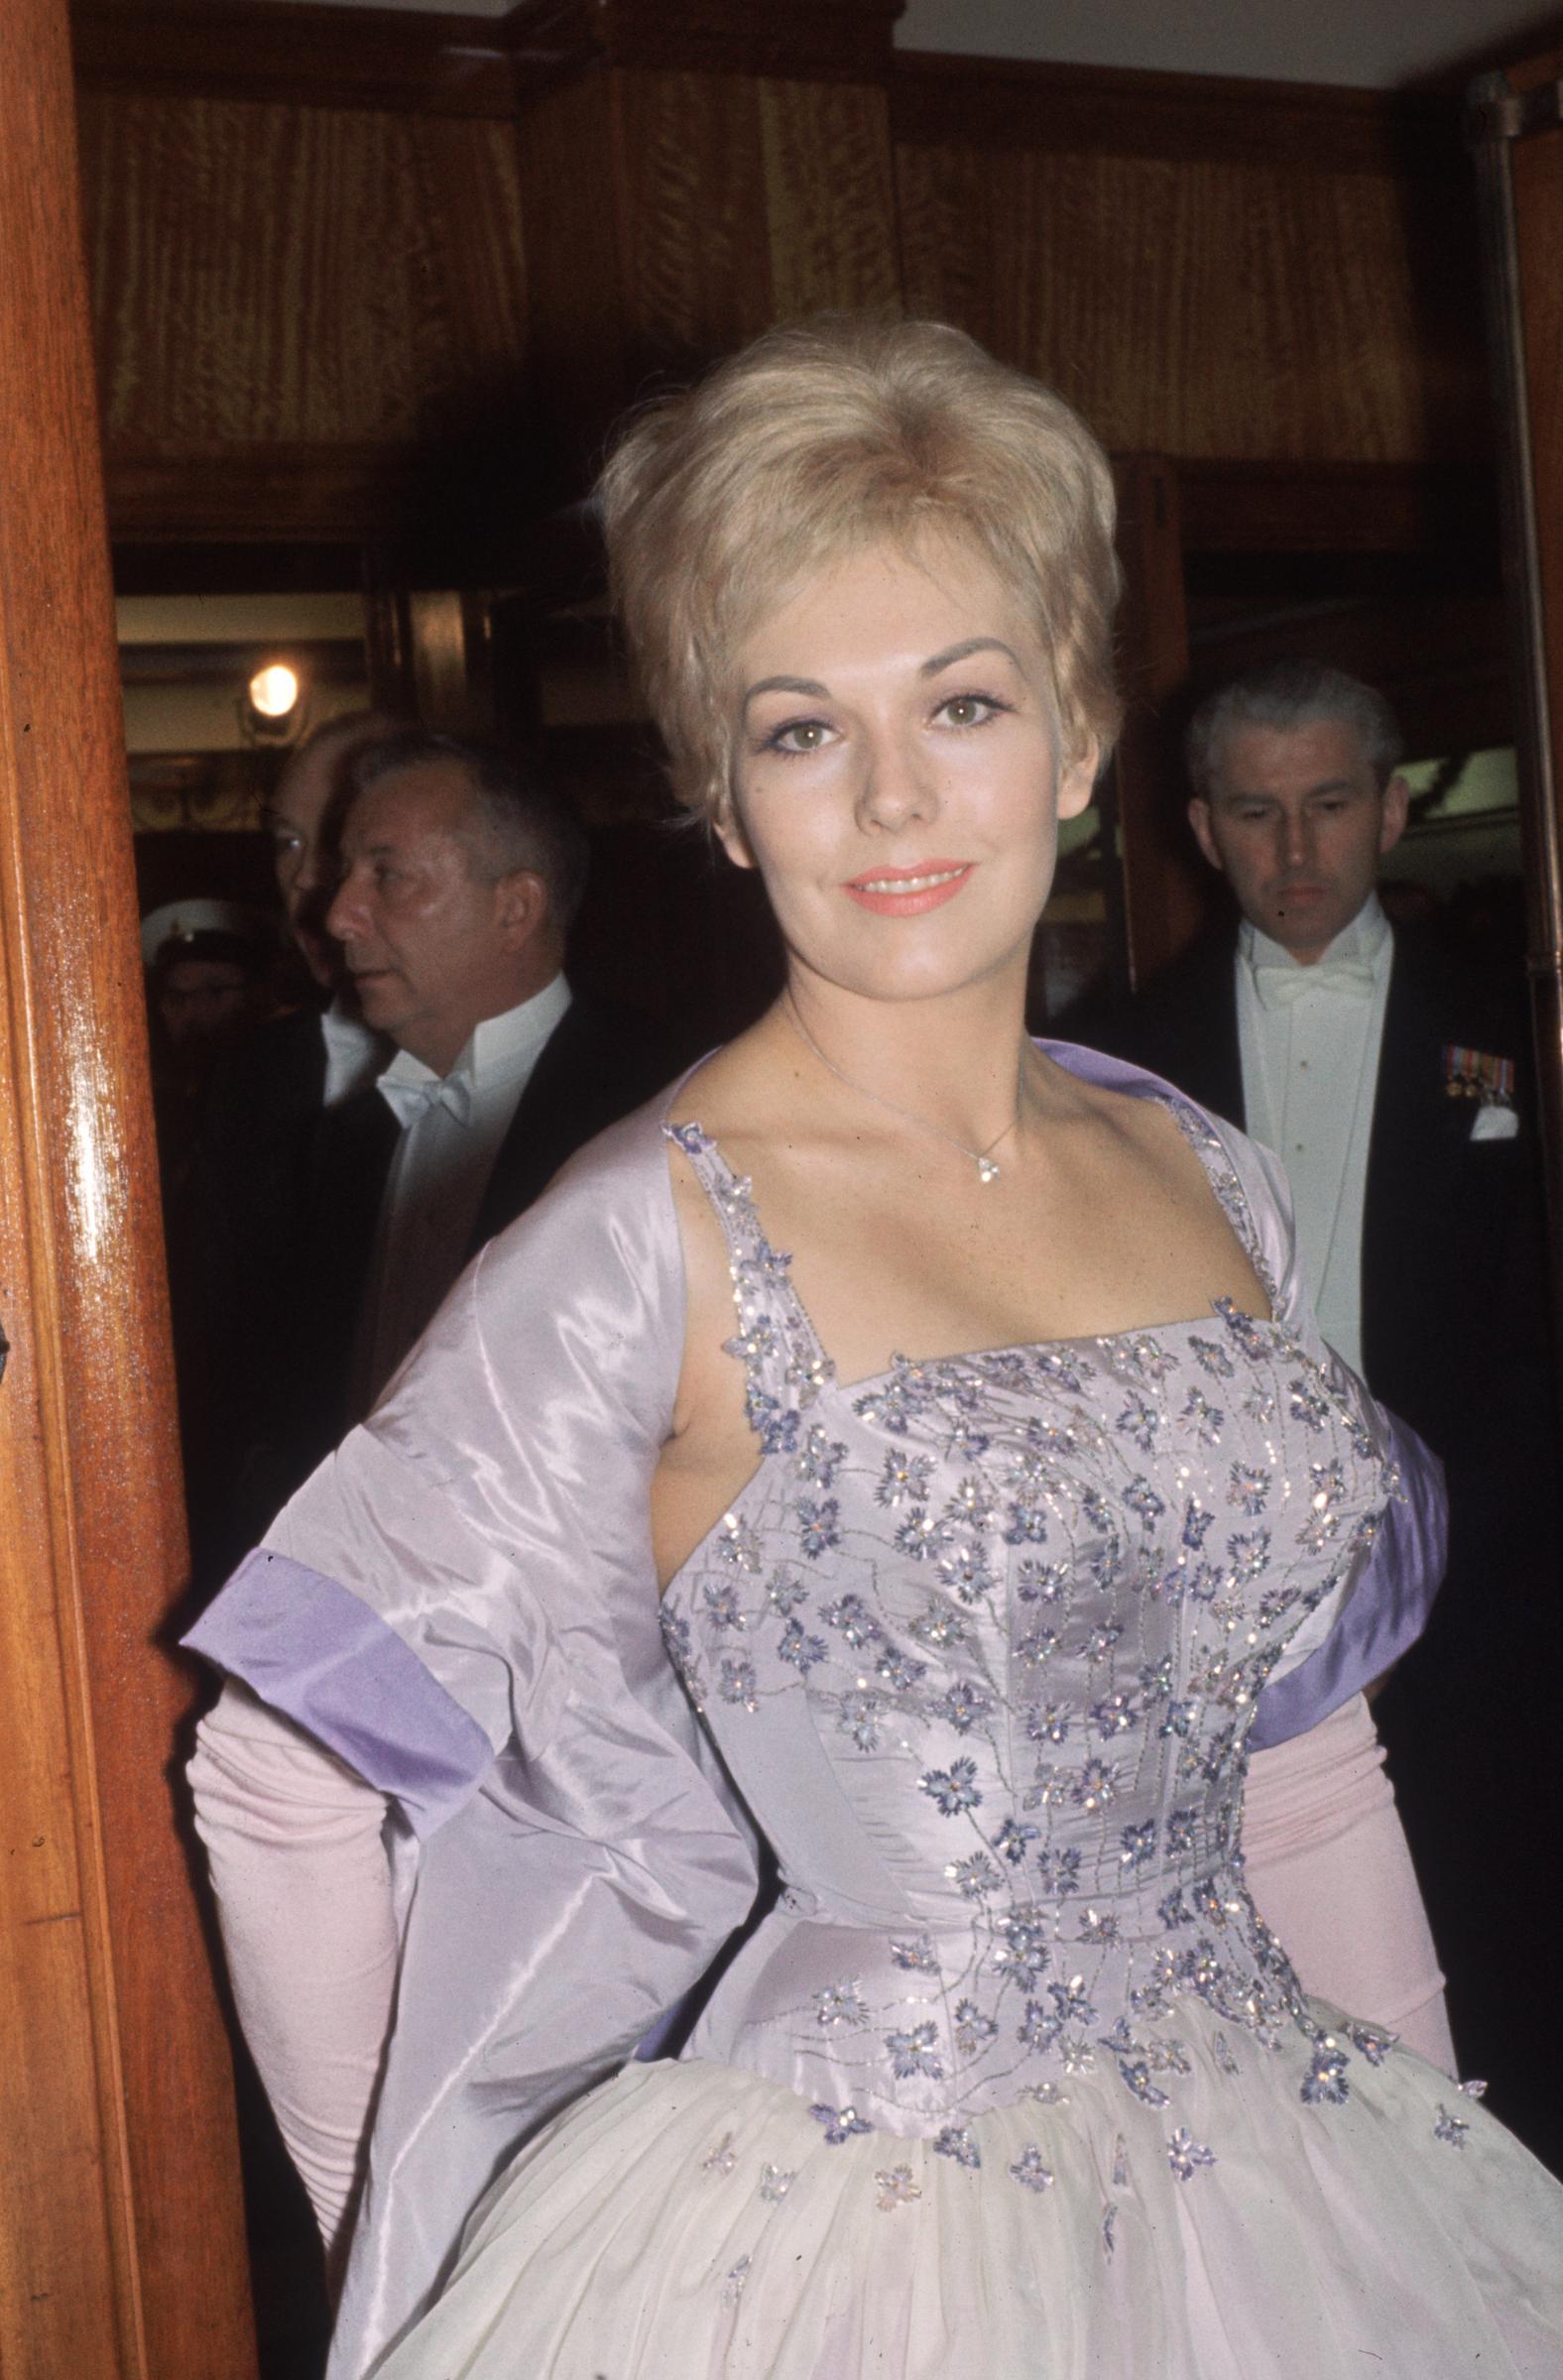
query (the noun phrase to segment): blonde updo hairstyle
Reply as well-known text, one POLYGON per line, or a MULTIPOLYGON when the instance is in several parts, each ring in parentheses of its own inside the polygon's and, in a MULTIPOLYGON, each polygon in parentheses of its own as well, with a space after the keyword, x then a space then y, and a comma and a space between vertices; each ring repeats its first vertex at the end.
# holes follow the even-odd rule
POLYGON ((1032 623, 1050 659, 1065 764, 1080 760, 1093 740, 1105 758, 1120 722, 1112 669, 1112 620, 1121 581, 1113 544, 1115 498, 1106 456, 1076 415, 1048 389, 1000 365, 964 333, 940 323, 832 316, 768 332, 689 391, 653 405, 629 422, 604 469, 597 492, 615 604, 653 716, 663 734, 676 798, 714 823, 726 816, 732 792, 735 653, 758 619, 850 550, 889 537, 913 548, 928 532, 962 536, 980 550, 1032 623))

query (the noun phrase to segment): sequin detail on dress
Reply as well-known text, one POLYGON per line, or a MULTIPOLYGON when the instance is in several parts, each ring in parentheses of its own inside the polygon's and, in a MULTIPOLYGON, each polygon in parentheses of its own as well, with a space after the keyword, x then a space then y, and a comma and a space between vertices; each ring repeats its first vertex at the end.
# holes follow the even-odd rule
MULTIPOLYGON (((841 1386, 749 1195, 697 1125, 670 1129, 710 1197, 728 1238, 749 1416, 762 1450, 758 1473, 669 1588, 661 1615, 669 1654, 742 1790, 769 1815, 777 1774, 792 1776, 789 1809, 828 1811, 829 1829, 772 1828, 785 1889, 703 2019, 695 2054, 750 2068, 793 2089, 834 2149, 870 2130, 916 2139, 957 2168, 981 2167, 983 2112, 1033 2100, 1043 2127, 1003 2170, 1035 2198, 1052 2183, 1045 2110, 1065 2106, 1070 2078, 1106 2073, 1140 2108, 1156 2111, 1170 2173, 1186 2184, 1220 2158, 1219 2127, 1184 2122, 1178 2092, 1192 2066, 1178 2012, 1196 2002, 1221 2022, 1205 2067, 1219 2082, 1255 2058, 1285 2060, 1297 2099, 1324 2110, 1348 2097, 1353 2057, 1382 2061, 1392 2039, 1369 2028, 1324 2033, 1245 1888, 1240 1830, 1247 1738, 1260 1691, 1299 1630, 1316 1640, 1365 1562, 1395 1480, 1357 1382, 1314 1359, 1282 1328, 1219 1300, 1208 1316, 1164 1327, 919 1363, 898 1357, 884 1374, 841 1386)), ((1175 1113, 1273 1302, 1257 1238, 1218 1138, 1179 1101, 1175 1113)), ((914 2175, 880 2153, 865 2169, 886 2212, 911 2204, 914 2175)), ((1113 2247, 1116 2199, 1103 2216, 1104 2251, 1113 2247)))

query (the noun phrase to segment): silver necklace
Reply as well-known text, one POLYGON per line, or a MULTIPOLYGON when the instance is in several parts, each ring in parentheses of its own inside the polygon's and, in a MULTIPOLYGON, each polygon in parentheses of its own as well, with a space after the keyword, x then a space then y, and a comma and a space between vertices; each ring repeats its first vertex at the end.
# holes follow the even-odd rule
POLYGON ((1020 1125, 1024 1056, 1022 1049, 1017 1076, 1016 1109, 1014 1117, 984 1149, 973 1149, 937 1126, 879 1095, 845 1073, 820 1048, 804 1024, 788 990, 784 995, 784 1012, 795 1032, 828 1072, 849 1089, 905 1122, 947 1143, 975 1165, 980 1183, 985 1186, 999 1177, 1001 1169, 991 1153, 1020 1125))

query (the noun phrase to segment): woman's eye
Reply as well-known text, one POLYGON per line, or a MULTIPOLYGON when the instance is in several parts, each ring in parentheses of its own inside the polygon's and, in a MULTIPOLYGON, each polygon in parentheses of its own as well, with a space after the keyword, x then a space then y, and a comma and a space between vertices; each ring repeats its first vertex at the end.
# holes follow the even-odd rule
POLYGON ((957 728, 981 727, 1008 707, 993 697, 975 693, 951 695, 939 707, 938 716, 957 728))
POLYGON ((804 755, 818 752, 828 740, 830 732, 824 721, 802 720, 785 723, 774 731, 766 740, 767 748, 785 754, 804 755))

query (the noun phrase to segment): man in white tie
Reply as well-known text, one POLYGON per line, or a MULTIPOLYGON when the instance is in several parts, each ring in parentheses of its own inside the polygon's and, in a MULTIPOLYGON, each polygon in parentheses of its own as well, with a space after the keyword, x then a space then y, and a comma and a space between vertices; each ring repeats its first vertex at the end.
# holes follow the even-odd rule
POLYGON ((506 754, 430 731, 412 728, 365 749, 350 772, 338 837, 339 881, 324 923, 340 948, 364 1017, 395 1049, 375 1083, 322 1116, 311 1156, 304 1256, 287 1328, 293 1383, 271 1417, 277 1493, 292 1488, 369 1407, 477 1249, 527 1207, 575 1148, 647 1099, 671 1073, 661 1038, 642 1020, 572 991, 563 971, 566 935, 585 888, 588 854, 584 829, 568 802, 506 754))
POLYGON ((1383 698, 1343 674, 1292 664, 1291 713, 1276 703, 1277 671, 1227 687, 1199 712, 1190 736, 1191 825, 1204 856, 1228 878, 1243 915, 1234 973, 1246 1129, 1284 1158, 1295 1202, 1299 1246, 1325 1337, 1357 1371, 1363 1371, 1362 1240, 1372 1122, 1392 957, 1392 933, 1375 892, 1380 861, 1401 836, 1407 817, 1408 787, 1396 771, 1401 740, 1383 698), (1295 709, 1312 676, 1314 700, 1331 706, 1295 709))
POLYGON ((1337 669, 1293 657, 1263 665, 1218 690, 1196 713, 1189 733, 1190 822, 1203 854, 1230 884, 1240 915, 1210 931, 1125 1007, 1077 1019, 1079 1037, 1147 1066, 1278 1151, 1294 1189, 1300 1253, 1327 1341, 1444 1459, 1451 1495, 1451 1567, 1427 1635, 1400 1666, 1374 1707, 1448 1980, 1450 2012, 1465 2071, 1492 2078, 1499 2111, 1544 2156, 1563 2160, 1563 2094, 1555 2074, 1539 2078, 1533 2048, 1555 1988, 1541 1946, 1536 1878, 1549 1871, 1563 1806, 1555 1683, 1563 1668, 1555 1396, 1517 950, 1509 983, 1482 979, 1433 934, 1389 925, 1375 892, 1379 866, 1407 820, 1399 729, 1383 696, 1337 669))

